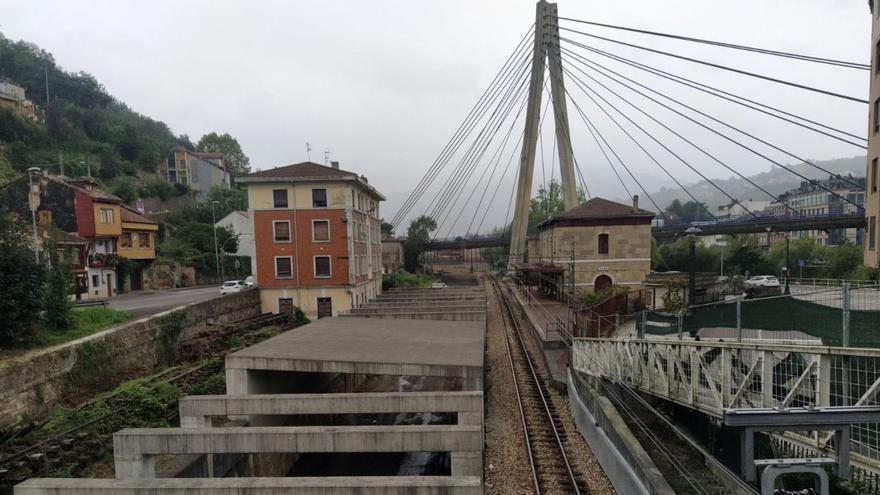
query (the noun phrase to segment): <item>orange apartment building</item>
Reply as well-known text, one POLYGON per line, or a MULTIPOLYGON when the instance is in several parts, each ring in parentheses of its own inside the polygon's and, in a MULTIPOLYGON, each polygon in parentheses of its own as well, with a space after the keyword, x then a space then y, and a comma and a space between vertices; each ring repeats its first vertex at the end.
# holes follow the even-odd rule
POLYGON ((381 292, 382 272, 379 203, 385 199, 377 190, 368 184, 366 177, 339 169, 337 161, 331 166, 306 162, 253 173, 237 180, 248 188, 249 214, 253 221, 250 239, 253 243, 252 271, 261 294, 262 311, 267 312, 287 312, 298 306, 311 318, 333 316, 361 305, 381 292))

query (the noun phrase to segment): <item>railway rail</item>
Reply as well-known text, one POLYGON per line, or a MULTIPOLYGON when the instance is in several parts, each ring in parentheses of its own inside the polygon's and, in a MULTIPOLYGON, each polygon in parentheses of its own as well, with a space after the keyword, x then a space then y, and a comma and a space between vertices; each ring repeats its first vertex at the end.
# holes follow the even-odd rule
POLYGON ((506 294, 495 277, 490 275, 490 280, 497 295, 502 316, 502 322, 507 334, 506 344, 508 357, 513 379, 528 457, 530 461, 535 490, 537 494, 589 494, 589 489, 586 483, 571 464, 566 449, 567 436, 548 391, 547 384, 550 380, 539 367, 535 366, 533 358, 526 345, 518 321, 515 317, 506 294))

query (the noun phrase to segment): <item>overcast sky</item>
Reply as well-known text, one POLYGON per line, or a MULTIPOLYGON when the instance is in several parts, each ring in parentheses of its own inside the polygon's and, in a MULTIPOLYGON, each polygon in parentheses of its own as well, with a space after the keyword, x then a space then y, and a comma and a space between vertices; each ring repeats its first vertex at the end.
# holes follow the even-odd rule
MULTIPOLYGON (((535 19, 533 0, 478 1, 164 1, 0 1, 0 29, 8 38, 29 40, 50 51, 65 70, 91 72, 113 95, 137 111, 166 122, 175 133, 187 133, 194 141, 207 131, 229 132, 239 140, 253 167, 263 169, 307 160, 305 142, 311 143, 311 160, 323 164, 325 150, 345 168, 365 175, 389 199, 381 208, 386 219, 393 216, 535 19)), ((624 1, 560 1, 559 15, 774 49, 868 63, 871 17, 864 0, 624 1)), ((867 106, 670 59, 563 31, 563 36, 765 102, 860 135, 867 133, 867 106)), ((671 51, 867 99, 868 73, 602 29, 562 21, 562 26, 671 51)), ((700 108, 806 158, 825 159, 863 154, 859 149, 768 118, 593 56, 595 60, 700 108)), ((650 192, 672 182, 568 80, 568 90, 650 192)), ((575 154, 592 194, 611 198, 626 196, 574 109, 569 108, 575 154)), ((771 164, 630 95, 628 99, 696 141, 744 175, 767 170, 771 164)), ((709 177, 730 177, 732 172, 655 126, 652 133, 709 177)), ((695 182, 697 175, 627 124, 628 128, 680 181, 695 182)), ((482 229, 503 222, 514 171, 510 168, 482 229)), ((544 125, 546 166, 536 165, 535 186, 549 178, 553 122, 544 125)), ((454 230, 464 232, 473 214, 475 199, 465 210, 454 230)), ((644 124, 646 120, 606 92, 604 96, 644 124)), ((439 183, 412 212, 423 213, 439 183)), ((473 186, 487 164, 481 164, 467 184, 473 186)), ((791 157, 767 151, 772 158, 791 164, 791 157)), ((511 151, 522 126, 518 124, 507 149, 511 151)), ((632 193, 639 188, 625 176, 632 193)), ((497 172, 507 163, 507 150, 497 172)))

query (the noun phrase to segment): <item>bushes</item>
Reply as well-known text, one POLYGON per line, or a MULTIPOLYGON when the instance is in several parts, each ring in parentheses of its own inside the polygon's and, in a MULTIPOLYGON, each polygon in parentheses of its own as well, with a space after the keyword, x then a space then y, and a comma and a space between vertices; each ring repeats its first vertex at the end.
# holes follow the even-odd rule
POLYGON ((384 276, 382 284, 383 290, 402 287, 410 288, 429 287, 435 280, 434 278, 426 275, 414 274, 409 273, 403 270, 397 271, 399 272, 384 276))
POLYGON ((0 287, 4 287, 4 295, 0 300, 0 314, 4 320, 0 327, 0 346, 5 347, 25 342, 32 338, 37 330, 44 304, 42 297, 45 278, 45 268, 36 259, 30 245, 26 226, 9 220, 5 215, 0 215, 0 250, 3 254, 0 258, 0 287))

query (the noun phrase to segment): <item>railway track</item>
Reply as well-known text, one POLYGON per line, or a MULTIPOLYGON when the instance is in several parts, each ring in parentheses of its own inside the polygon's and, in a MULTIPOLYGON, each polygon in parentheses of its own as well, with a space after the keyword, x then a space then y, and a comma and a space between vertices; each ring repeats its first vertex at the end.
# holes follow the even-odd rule
POLYGON ((530 461, 536 494, 589 494, 588 485, 575 470, 569 461, 565 446, 567 436, 548 391, 547 384, 549 380, 540 368, 536 367, 532 356, 529 352, 517 320, 514 316, 507 296, 494 276, 490 276, 490 281, 497 295, 507 337, 506 341, 507 351, 515 388, 528 456, 530 461))

